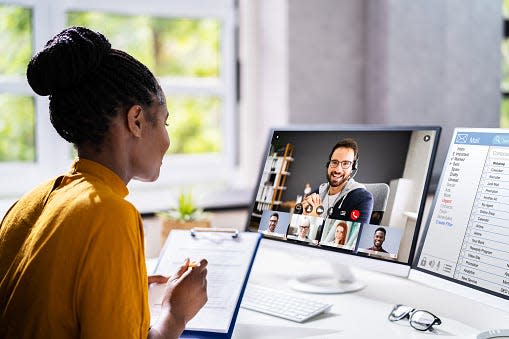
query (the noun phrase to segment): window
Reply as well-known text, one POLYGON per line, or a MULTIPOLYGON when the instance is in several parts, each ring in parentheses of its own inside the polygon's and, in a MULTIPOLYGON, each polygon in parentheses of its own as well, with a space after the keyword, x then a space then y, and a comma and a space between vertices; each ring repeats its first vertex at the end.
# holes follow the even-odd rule
POLYGON ((0 5, 0 29, 3 33, 0 37, 0 45, 4 51, 0 56, 0 75, 5 83, 11 83, 13 92, 0 92, 0 162, 35 162, 34 126, 35 116, 33 98, 22 91, 22 78, 24 74, 26 65, 31 55, 31 13, 30 9, 18 6, 0 5))
POLYGON ((39 50, 52 35, 71 25, 82 25, 105 33, 114 48, 123 49, 144 63, 154 72, 167 96, 171 145, 161 170, 161 175, 156 185, 132 182, 131 192, 185 182, 216 182, 229 179, 236 170, 236 136, 235 11, 234 0, 179 0, 169 3, 163 0, 112 0, 108 1, 92 0, 13 0, 8 1, 0 0, 0 47, 4 52, 0 56, 0 182, 3 187, 0 199, 11 196, 16 197, 43 180, 66 170, 73 156, 70 146, 57 135, 48 119, 48 100, 34 95, 25 78, 26 66, 35 49, 39 50), (11 179, 19 176, 21 172, 27 179, 15 182, 11 179))
MULTIPOLYGON (((220 43, 221 23, 216 19, 200 18, 196 19, 166 18, 137 15, 121 15, 96 12, 68 12, 68 26, 75 25, 85 26, 103 32, 115 47, 126 51, 147 65, 161 81, 196 79, 194 86, 203 86, 207 83, 217 83, 221 73, 220 64, 221 60, 220 43), (129 27, 137 27, 134 35, 129 27)), ((177 95, 181 91, 168 90, 168 107, 171 115, 169 131, 175 141, 168 153, 179 154, 222 153, 222 142, 221 123, 222 97, 211 93, 203 95, 177 95)))

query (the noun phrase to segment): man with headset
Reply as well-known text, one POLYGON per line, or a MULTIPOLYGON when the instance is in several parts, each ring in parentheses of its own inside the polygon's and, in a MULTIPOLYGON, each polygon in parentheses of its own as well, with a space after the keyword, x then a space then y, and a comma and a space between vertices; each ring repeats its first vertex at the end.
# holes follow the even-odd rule
POLYGON ((327 171, 327 182, 320 185, 318 190, 303 199, 301 206, 296 206, 296 211, 306 215, 316 215, 336 219, 350 220, 354 222, 369 223, 373 207, 373 198, 371 193, 365 189, 365 186, 357 182, 353 179, 359 167, 358 160, 358 146, 355 140, 347 138, 340 141, 335 145, 330 153, 328 162, 326 163, 327 171))

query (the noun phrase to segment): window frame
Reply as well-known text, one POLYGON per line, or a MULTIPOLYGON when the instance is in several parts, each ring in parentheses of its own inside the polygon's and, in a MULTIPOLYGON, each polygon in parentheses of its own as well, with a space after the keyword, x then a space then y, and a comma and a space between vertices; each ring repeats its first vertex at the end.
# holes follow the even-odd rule
MULTIPOLYGON (((29 7, 32 11, 33 53, 43 47, 47 40, 66 27, 66 12, 71 11, 97 11, 125 15, 145 15, 169 18, 208 18, 219 20, 221 24, 220 50, 221 58, 219 77, 214 79, 157 77, 166 95, 218 96, 222 102, 221 121, 221 132, 223 137, 222 152, 215 154, 184 155, 180 154, 165 156, 159 179, 154 183, 144 183, 132 180, 129 185, 130 195, 135 195, 139 192, 155 192, 164 190, 171 186, 193 185, 202 183, 215 184, 227 181, 238 175, 239 167, 238 160, 237 109, 237 43, 236 39, 237 25, 237 6, 235 0, 174 0, 169 4, 164 0, 108 0, 0 0, 2 4, 29 7)), ((0 183, 2 187, 0 198, 16 198, 42 181, 66 171, 71 163, 69 156, 69 144, 59 137, 49 121, 48 112, 48 98, 35 95, 29 86, 24 76, 12 77, 0 76, 0 93, 29 95, 34 97, 36 126, 35 135, 36 159, 33 163, 0 162, 0 183), (19 177, 23 172, 23 180, 12 180, 19 177)))

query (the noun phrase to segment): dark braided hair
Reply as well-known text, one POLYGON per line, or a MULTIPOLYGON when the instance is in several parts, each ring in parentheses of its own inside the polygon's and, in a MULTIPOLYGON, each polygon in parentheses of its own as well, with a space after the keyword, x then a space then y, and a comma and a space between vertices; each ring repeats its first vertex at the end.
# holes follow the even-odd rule
POLYGON ((148 107, 157 100, 161 105, 164 101, 162 91, 154 76, 146 66, 125 52, 111 48, 111 44, 102 34, 83 27, 71 27, 65 29, 47 42, 43 50, 37 53, 30 61, 27 68, 27 78, 30 85, 37 94, 44 96, 49 95, 50 120, 61 137, 77 146, 88 143, 98 146, 102 144, 112 118, 120 113, 126 113, 129 108, 136 104, 148 107))

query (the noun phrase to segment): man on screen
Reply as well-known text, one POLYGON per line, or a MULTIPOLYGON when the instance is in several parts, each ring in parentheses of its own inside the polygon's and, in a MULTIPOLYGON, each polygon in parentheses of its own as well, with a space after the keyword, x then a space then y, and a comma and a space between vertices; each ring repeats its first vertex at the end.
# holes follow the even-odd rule
POLYGON ((288 238, 300 241, 315 244, 319 243, 318 242, 318 241, 311 238, 310 236, 312 224, 311 222, 311 218, 306 216, 298 216, 298 219, 295 219, 295 224, 298 225, 296 235, 294 232, 292 235, 288 235, 288 238))
POLYGON ((310 220, 307 218, 303 218, 298 228, 298 235, 297 239, 301 241, 311 242, 310 241, 312 240, 308 238, 310 231, 310 220))
POLYGON ((388 253, 382 246, 384 241, 385 241, 386 232, 385 228, 381 227, 379 227, 374 231, 373 246, 369 248, 368 249, 368 250, 380 252, 384 253, 388 253))
POLYGON ((269 235, 275 232, 279 218, 279 214, 276 212, 274 212, 270 217, 268 222, 268 226, 266 230, 262 232, 265 234, 267 234, 269 235))
POLYGON ((371 193, 365 189, 365 186, 357 182, 353 179, 358 169, 358 146, 356 141, 348 138, 340 141, 333 147, 330 153, 328 162, 326 163, 327 171, 327 182, 320 185, 319 189, 305 198, 302 203, 302 213, 306 215, 318 215, 324 217, 354 221, 364 223, 369 223, 373 207, 373 198, 371 193))

